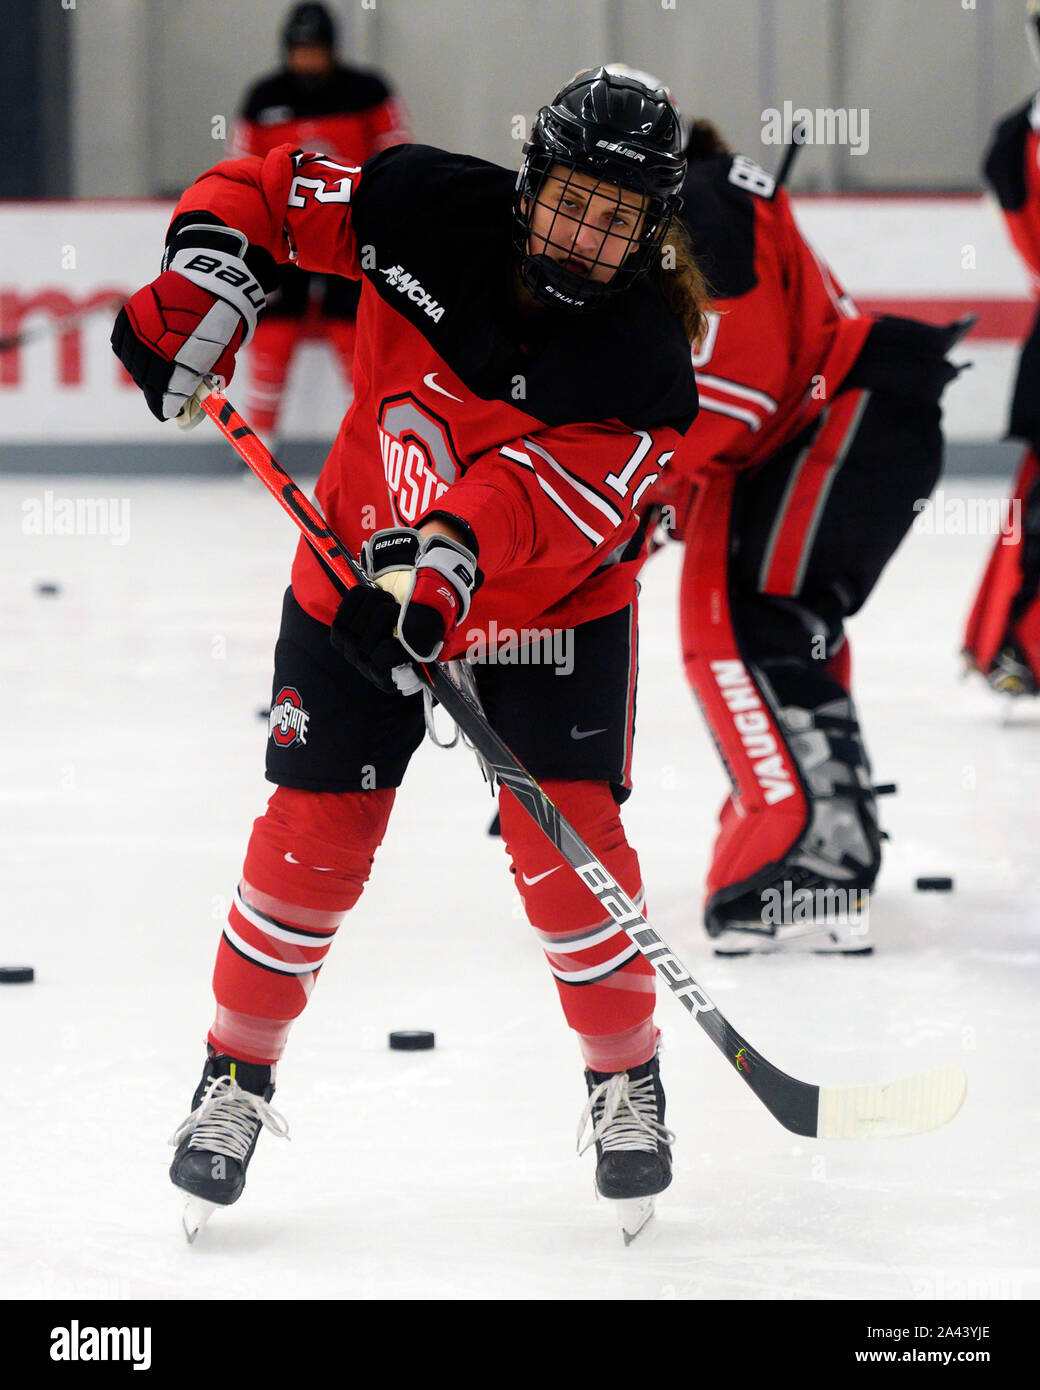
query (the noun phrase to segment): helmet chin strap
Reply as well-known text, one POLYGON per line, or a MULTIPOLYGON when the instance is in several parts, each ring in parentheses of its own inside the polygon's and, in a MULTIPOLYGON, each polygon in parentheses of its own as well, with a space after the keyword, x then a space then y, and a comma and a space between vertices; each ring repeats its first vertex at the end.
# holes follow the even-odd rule
POLYGON ((590 308, 604 299, 604 288, 596 283, 573 274, 546 255, 527 252, 522 257, 520 267, 522 281, 529 291, 542 302, 559 308, 578 310, 590 308))

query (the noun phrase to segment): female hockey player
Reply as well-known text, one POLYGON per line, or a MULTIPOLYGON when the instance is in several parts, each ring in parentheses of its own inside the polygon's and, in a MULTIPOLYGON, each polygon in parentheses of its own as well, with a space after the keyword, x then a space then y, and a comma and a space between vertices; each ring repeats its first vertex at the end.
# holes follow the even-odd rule
MULTIPOLYGON (((360 554, 379 588, 355 588, 343 602, 305 543, 296 554, 276 651, 267 776, 278 787, 255 826, 217 957, 208 1059, 170 1171, 175 1185, 220 1206, 237 1200, 260 1128, 282 1126, 269 1104, 291 1021, 304 1009, 337 928, 362 891, 408 761, 424 735, 423 706, 408 662, 486 652, 475 679, 490 721, 636 902, 642 894, 639 866, 617 814, 629 787, 635 681, 635 578, 645 547, 637 509, 697 412, 689 342, 701 332, 703 284, 675 216, 685 166, 677 114, 666 92, 601 68, 577 74, 537 116, 520 173, 423 146, 395 146, 358 169, 287 148, 215 167, 183 195, 169 230, 162 275, 132 298, 117 320, 112 343, 159 419, 176 417, 207 371, 229 380, 280 261, 360 279, 355 397, 315 491, 335 531, 360 554), (573 634, 573 672, 559 679, 550 665, 495 665, 493 632, 550 629, 573 634)), ((640 1208, 671 1181, 671 1157, 657 1057, 652 969, 504 791, 499 815, 516 882, 584 1056, 600 1194, 640 1208)))
MULTIPOLYGON (((968 620, 963 649, 970 668, 980 671, 995 690, 1012 695, 1034 695, 1040 692, 1040 311, 1020 355, 1007 437, 1024 440, 1026 447, 1009 505, 1020 513, 1021 523, 997 538, 968 620)), ((1040 92, 1000 122, 986 156, 983 174, 999 200, 1013 243, 1026 264, 1037 290, 1040 284, 1040 92)), ((1035 59, 1040 63, 1040 0, 1027 0, 1027 31, 1035 59)))
POLYGON ((797 230, 786 194, 751 159, 731 153, 710 122, 696 122, 689 139, 683 217, 714 297, 707 333, 694 355, 701 410, 662 484, 672 533, 686 542, 680 595, 682 648, 686 671, 731 780, 707 881, 705 924, 718 954, 800 948, 863 953, 871 945, 864 899, 879 872, 881 839, 869 764, 850 692, 850 654, 843 623, 862 606, 936 481, 941 468, 940 395, 956 370, 944 358, 960 330, 860 315, 797 230))

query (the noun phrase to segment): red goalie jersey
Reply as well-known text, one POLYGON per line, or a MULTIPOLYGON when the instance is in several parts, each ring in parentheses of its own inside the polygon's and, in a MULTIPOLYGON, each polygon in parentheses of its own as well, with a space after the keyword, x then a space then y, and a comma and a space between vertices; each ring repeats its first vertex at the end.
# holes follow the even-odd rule
POLYGON ((685 221, 713 294, 709 333, 693 355, 701 410, 674 463, 691 475, 709 461, 742 469, 762 462, 823 412, 861 350, 874 320, 860 316, 833 276, 800 234, 786 193, 748 157, 727 155, 692 163, 683 189, 685 221))
MULTIPOLYGON (((294 257, 302 268, 361 279, 354 397, 315 492, 337 534, 356 552, 374 530, 439 514, 463 523, 476 539, 483 578, 465 625, 441 659, 461 653, 491 621, 513 628, 565 628, 621 609, 632 601, 644 546, 637 508, 676 448, 696 409, 696 390, 684 330, 650 277, 588 316, 555 316, 551 334, 539 335, 539 320, 519 321, 510 280, 512 173, 483 161, 415 145, 398 145, 358 168, 280 147, 265 158, 226 162, 202 177, 181 197, 176 216, 212 214, 282 262, 294 257)), ((291 577, 297 600, 314 618, 330 624, 340 600, 307 545, 301 542, 291 577)))

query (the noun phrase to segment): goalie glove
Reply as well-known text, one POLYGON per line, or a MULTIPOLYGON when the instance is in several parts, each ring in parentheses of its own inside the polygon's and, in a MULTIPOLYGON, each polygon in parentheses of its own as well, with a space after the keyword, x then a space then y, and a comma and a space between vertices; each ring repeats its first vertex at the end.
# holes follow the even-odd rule
POLYGON ((460 542, 440 534, 424 536, 412 528, 389 528, 375 533, 362 547, 361 563, 374 582, 374 587, 358 585, 343 599, 332 626, 331 641, 334 648, 380 688, 405 694, 417 693, 423 686, 410 663, 435 661, 448 637, 469 612, 472 596, 481 583, 475 553, 460 542))
POLYGON ((215 223, 181 221, 168 244, 160 276, 129 299, 116 318, 111 340, 114 351, 144 395, 151 412, 161 421, 177 416, 208 374, 216 375, 226 384, 234 373, 236 352, 251 338, 268 292, 276 283, 274 259, 261 249, 251 247, 242 233, 215 223))

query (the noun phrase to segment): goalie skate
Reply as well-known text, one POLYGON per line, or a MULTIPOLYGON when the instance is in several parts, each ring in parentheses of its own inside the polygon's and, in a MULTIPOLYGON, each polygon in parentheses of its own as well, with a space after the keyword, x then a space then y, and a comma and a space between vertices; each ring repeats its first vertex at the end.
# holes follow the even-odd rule
POLYGON ((715 954, 721 956, 801 952, 851 954, 869 954, 873 948, 869 918, 869 890, 844 889, 803 870, 791 869, 786 872, 783 880, 755 895, 757 905, 762 904, 755 916, 742 921, 731 916, 712 941, 715 954), (768 906, 772 898, 776 900, 776 921, 770 924, 768 906))

